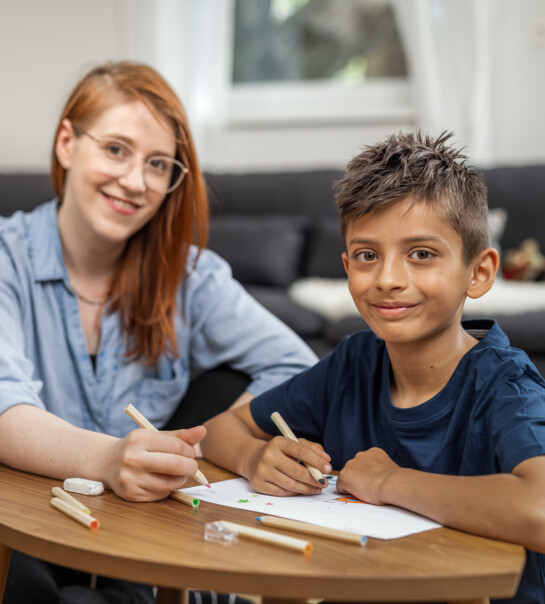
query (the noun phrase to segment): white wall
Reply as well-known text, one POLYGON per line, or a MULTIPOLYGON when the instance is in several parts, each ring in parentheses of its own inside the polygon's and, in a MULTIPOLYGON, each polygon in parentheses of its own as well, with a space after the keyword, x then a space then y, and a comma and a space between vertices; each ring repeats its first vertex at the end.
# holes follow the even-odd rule
MULTIPOLYGON (((207 169, 232 171, 340 167, 365 144, 374 142, 393 130, 411 128, 416 122, 407 111, 380 118, 362 118, 354 121, 241 123, 226 120, 217 94, 224 82, 217 82, 223 61, 228 60, 224 25, 227 0, 4 0, 0 4, 0 72, 1 76, 0 149, 0 172, 48 170, 51 138, 61 106, 72 86, 92 65, 110 59, 128 58, 146 61, 157 68, 169 79, 184 101, 195 133, 202 165, 207 169)), ((512 163, 545 162, 545 118, 545 2, 541 0, 480 0, 486 3, 493 18, 489 91, 493 101, 488 112, 490 123, 489 163, 503 164, 512 163)))
POLYGON ((62 104, 77 80, 94 64, 112 58, 124 57, 128 44, 128 35, 123 16, 122 3, 117 0, 95 0, 91 2, 68 0, 3 0, 0 4, 0 85, 1 89, 0 120, 0 171, 31 170, 48 170, 51 139, 62 104))

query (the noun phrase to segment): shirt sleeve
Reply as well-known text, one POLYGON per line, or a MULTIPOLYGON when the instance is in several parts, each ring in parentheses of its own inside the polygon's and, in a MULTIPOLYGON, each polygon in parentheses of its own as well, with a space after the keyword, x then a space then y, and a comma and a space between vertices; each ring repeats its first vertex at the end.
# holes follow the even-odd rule
POLYGON ((204 250, 201 254, 196 268, 187 280, 185 301, 188 306, 191 334, 190 352, 192 368, 208 369, 225 363, 249 375, 252 381, 247 390, 256 396, 316 363, 317 357, 297 335, 270 312, 263 307, 233 278, 229 265, 212 251, 204 250))
POLYGON ((281 434, 270 417, 273 412, 278 411, 297 437, 303 437, 316 442, 322 442, 329 413, 335 413, 338 408, 332 402, 335 398, 335 393, 342 389, 342 360, 345 353, 346 344, 344 340, 334 351, 322 359, 312 367, 293 377, 288 381, 253 399, 250 404, 250 409, 253 419, 261 429, 272 436, 281 434))
POLYGON ((25 353, 24 320, 25 295, 13 261, 0 241, 0 340, 1 344, 0 353, 0 414, 16 404, 30 404, 41 408, 45 408, 39 394, 43 385, 35 376, 34 366, 25 353))
POLYGON ((510 472, 520 463, 529 458, 545 454, 545 383, 537 371, 528 367, 524 369, 509 362, 499 365, 487 388, 482 389, 482 402, 476 405, 474 417, 474 438, 482 453, 482 462, 487 464, 488 472, 510 472))

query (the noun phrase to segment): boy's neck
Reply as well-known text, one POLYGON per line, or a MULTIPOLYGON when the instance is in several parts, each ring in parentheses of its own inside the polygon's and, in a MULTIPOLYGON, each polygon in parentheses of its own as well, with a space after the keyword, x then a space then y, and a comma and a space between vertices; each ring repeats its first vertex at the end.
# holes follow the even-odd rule
POLYGON ((423 342, 406 344, 392 343, 386 343, 391 363, 392 371, 390 387, 391 400, 394 406, 401 408, 415 407, 429 400, 443 389, 450 379, 462 358, 478 341, 466 332, 460 324, 454 333, 443 334, 431 342, 423 342))

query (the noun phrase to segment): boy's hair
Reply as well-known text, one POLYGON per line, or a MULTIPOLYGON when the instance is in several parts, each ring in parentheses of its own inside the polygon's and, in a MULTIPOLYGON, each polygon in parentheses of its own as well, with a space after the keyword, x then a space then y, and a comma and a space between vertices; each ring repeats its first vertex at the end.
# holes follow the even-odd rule
POLYGON ((415 203, 423 201, 438 207, 450 224, 461 237, 463 246, 463 261, 467 264, 489 245, 487 193, 482 175, 469 166, 467 157, 446 144, 452 133, 442 133, 437 139, 417 133, 400 133, 389 136, 385 141, 366 148, 348 163, 344 176, 337 184, 336 204, 340 214, 341 231, 344 239, 349 224, 370 212, 379 211, 407 197, 412 197, 415 203))

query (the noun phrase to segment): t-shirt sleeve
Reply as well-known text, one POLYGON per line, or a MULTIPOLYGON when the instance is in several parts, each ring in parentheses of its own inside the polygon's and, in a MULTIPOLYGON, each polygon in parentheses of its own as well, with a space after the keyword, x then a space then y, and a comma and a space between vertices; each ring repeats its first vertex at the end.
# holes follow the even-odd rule
POLYGON ((252 394, 257 395, 286 380, 317 362, 317 357, 297 335, 270 312, 263 307, 233 278, 229 264, 212 252, 205 250, 201 255, 196 272, 189 278, 189 306, 191 330, 191 344, 190 349, 192 368, 207 369, 224 363, 249 375, 252 381, 248 389, 252 394))
POLYGON ((273 412, 278 411, 297 437, 303 437, 316 442, 322 442, 327 416, 330 411, 330 407, 328 403, 341 385, 342 377, 342 361, 344 344, 342 342, 337 349, 322 359, 317 364, 282 384, 266 392, 252 400, 250 404, 250 410, 254 420, 261 429, 272 436, 281 434, 270 417, 273 412))
POLYGON ((483 454, 483 462, 487 463, 489 471, 510 473, 520 462, 535 456, 545 455, 545 383, 535 370, 523 371, 519 368, 501 366, 495 383, 499 386, 492 386, 488 391, 485 398, 488 402, 485 412, 481 405, 477 405, 475 409, 474 437, 476 442, 480 443, 483 454))

